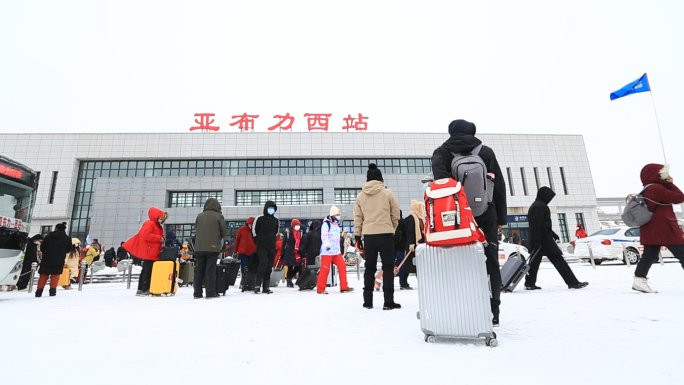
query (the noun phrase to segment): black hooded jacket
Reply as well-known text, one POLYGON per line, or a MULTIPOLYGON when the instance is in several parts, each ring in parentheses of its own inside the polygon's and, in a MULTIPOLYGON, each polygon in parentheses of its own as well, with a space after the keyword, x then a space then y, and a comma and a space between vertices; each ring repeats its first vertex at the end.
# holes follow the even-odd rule
POLYGON ((396 228, 394 236, 395 247, 395 251, 404 251, 408 249, 408 242, 407 235, 406 220, 402 217, 403 213, 400 209, 400 217, 397 228, 396 228))
POLYGON ((321 244, 322 246, 321 233, 321 226, 322 222, 319 220, 314 220, 311 226, 309 231, 303 241, 302 249, 304 250, 306 257, 307 261, 307 265, 314 265, 316 257, 320 254, 321 244))
POLYGON ((34 242, 38 240, 42 240, 44 238, 40 234, 36 234, 28 240, 26 247, 24 261, 24 267, 29 266, 30 270, 30 265, 34 262, 38 263, 37 254, 37 246, 34 242))
POLYGON ((548 187, 544 186, 539 189, 537 195, 536 199, 530 207, 528 213, 528 217, 530 229, 530 244, 533 250, 541 246, 542 250, 542 255, 547 255, 550 253, 561 253, 555 241, 559 237, 552 229, 552 222, 550 212, 548 205, 556 194, 548 187))
MULTIPOLYGON (((485 213, 475 218, 477 222, 494 221, 499 225, 503 225, 507 224, 507 215, 506 186, 504 178, 494 152, 490 147, 483 145, 479 154, 487 168, 487 172, 494 174, 494 193, 492 202, 485 213)), ((469 153, 482 142, 474 136, 465 134, 454 134, 438 148, 434 150, 432 158, 432 169, 435 180, 451 177, 451 163, 455 154, 465 154, 469 153)))
POLYGON ((39 273, 42 274, 53 275, 62 273, 67 253, 70 251, 72 244, 71 239, 64 230, 56 230, 46 235, 41 245, 42 257, 42 261, 40 265, 39 273))
POLYGON ((274 207, 277 213, 277 205, 272 201, 267 201, 263 210, 263 214, 255 219, 252 228, 252 232, 255 239, 255 243, 257 247, 257 250, 263 248, 275 250, 276 246, 276 238, 279 230, 280 224, 279 220, 273 215, 267 214, 267 207, 274 207))

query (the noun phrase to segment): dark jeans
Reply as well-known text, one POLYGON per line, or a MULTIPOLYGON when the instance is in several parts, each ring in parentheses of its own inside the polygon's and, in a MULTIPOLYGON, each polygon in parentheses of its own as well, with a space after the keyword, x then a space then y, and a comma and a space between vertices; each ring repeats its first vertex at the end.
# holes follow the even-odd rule
POLYGON ((296 265, 294 266, 288 266, 288 272, 286 278, 291 279, 298 273, 301 273, 302 269, 302 267, 301 265, 297 266, 296 265))
MULTIPOLYGON (((400 282, 400 286, 404 287, 408 285, 407 279, 409 274, 406 271, 406 264, 411 262, 407 260, 400 269, 398 274, 400 282)), ((395 250, 395 266, 399 266, 402 262, 406 254, 403 250, 395 250)))
POLYGON ((270 284, 270 280, 272 269, 275 259, 276 252, 275 248, 269 248, 257 246, 258 262, 258 268, 256 276, 255 287, 257 287, 261 283, 265 289, 269 288, 270 284))
MULTIPOLYGON (((148 260, 143 260, 142 263, 142 270, 139 277, 138 286, 138 291, 149 292, 150 288, 152 271, 154 261, 148 260)), ((87 266, 85 271, 84 277, 87 273, 87 266)))
POLYGON ((240 259, 241 265, 241 274, 244 275, 245 273, 245 269, 248 265, 250 261, 250 256, 246 254, 238 254, 238 258, 240 259))
MULTIPOLYGON (((569 266, 563 257, 559 249, 556 253, 556 251, 547 253, 546 255, 549 260, 554 266, 561 276, 567 285, 573 285, 579 283, 578 279, 577 279, 569 266)), ((530 264, 530 269, 525 281, 525 286, 534 286, 536 283, 538 270, 542 259, 542 255, 537 255, 530 264)))
POLYGON ((486 258, 486 269, 489 276, 492 296, 490 300, 491 308, 494 319, 499 319, 500 306, 501 302, 500 298, 501 286, 501 280, 500 269, 498 259, 498 227, 496 221, 483 221, 478 223, 485 235, 487 243, 484 249, 486 258))
POLYGON ((395 255, 394 250, 394 234, 375 234, 371 235, 364 235, 365 270, 364 277, 364 288, 363 292, 364 304, 373 305, 373 294, 377 262, 379 253, 382 263, 384 300, 385 304, 390 304, 394 303, 394 276, 393 272, 395 255))
MULTIPOLYGON (((659 258, 659 254, 661 246, 657 245, 644 245, 644 251, 642 256, 636 267, 635 274, 636 277, 646 278, 652 264, 656 262, 659 258)), ((684 269, 684 245, 662 245, 668 248, 679 261, 684 269)))
POLYGON ((202 297, 203 292, 202 288, 202 284, 205 283, 206 291, 206 297, 216 297, 216 265, 218 258, 219 252, 195 252, 194 256, 195 258, 194 279, 193 277, 194 295, 196 297, 202 297))

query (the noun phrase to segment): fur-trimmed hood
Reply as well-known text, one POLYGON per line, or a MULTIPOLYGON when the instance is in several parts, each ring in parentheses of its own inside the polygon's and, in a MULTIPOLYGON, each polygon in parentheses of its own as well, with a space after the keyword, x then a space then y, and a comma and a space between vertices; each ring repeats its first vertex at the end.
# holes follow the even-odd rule
POLYGON ((666 164, 667 165, 657 164, 648 164, 642 168, 640 176, 642 183, 644 186, 648 184, 655 183, 661 184, 668 183, 670 177, 669 170, 670 166, 666 164))

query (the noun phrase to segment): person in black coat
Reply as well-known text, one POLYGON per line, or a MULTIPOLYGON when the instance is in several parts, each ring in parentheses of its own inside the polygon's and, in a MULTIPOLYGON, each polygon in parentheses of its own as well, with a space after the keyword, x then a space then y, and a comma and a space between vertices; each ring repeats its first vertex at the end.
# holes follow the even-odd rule
POLYGON ((112 267, 112 263, 114 260, 116 256, 116 252, 114 248, 112 247, 106 251, 104 255, 104 259, 106 267, 112 267))
MULTIPOLYGON (((408 243, 407 236, 406 221, 403 217, 403 213, 400 209, 400 218, 394 235, 395 251, 395 266, 401 264, 408 249, 408 243)), ((409 287, 407 280, 408 273, 406 273, 406 263, 403 264, 399 271, 400 287, 403 289, 409 287)))
POLYGON ((34 262, 38 263, 37 252, 38 254, 38 247, 43 239, 43 235, 37 234, 32 237, 29 240, 26 247, 24 259, 21 272, 20 277, 17 283, 17 289, 21 291, 26 290, 30 279, 31 264, 34 262))
POLYGON ((130 257, 130 256, 126 250, 123 247, 124 242, 121 242, 120 246, 117 250, 117 255, 116 257, 117 263, 121 261, 122 260, 131 258, 130 257))
MULTIPOLYGON (((483 214, 474 218, 486 236, 486 245, 485 250, 487 271, 489 276, 492 290, 492 296, 490 302, 493 315, 493 322, 497 327, 499 323, 500 291, 501 279, 498 258, 498 230, 507 224, 506 184, 494 152, 490 147, 483 145, 478 155, 483 161, 487 168, 487 173, 493 176, 494 184, 493 199, 488 208, 483 214)), ((432 169, 435 180, 451 177, 451 163, 455 154, 468 154, 483 142, 475 138, 476 126, 471 122, 459 119, 452 121, 449 125, 450 138, 434 151, 432 158, 432 169)))
POLYGON ((72 244, 71 239, 66 233, 66 223, 61 223, 56 225, 55 230, 47 235, 44 239, 41 245, 42 256, 42 260, 39 271, 40 276, 35 295, 37 297, 41 297, 48 278, 50 279, 50 285, 49 296, 55 296, 59 278, 63 271, 66 255, 70 251, 72 244))
POLYGON ((321 235, 321 220, 314 220, 303 242, 304 244, 302 247, 305 252, 305 255, 307 266, 312 266, 316 264, 316 259, 320 254, 320 249, 322 244, 321 235))
POLYGON ((530 229, 530 240, 533 255, 537 252, 535 256, 530 263, 530 269, 525 280, 525 286, 526 290, 540 290, 541 287, 536 286, 537 275, 541 260, 544 254, 554 266, 570 289, 581 289, 589 284, 586 282, 579 282, 563 257, 562 253, 556 242, 559 238, 557 234, 552 230, 552 224, 550 211, 548 205, 556 195, 549 187, 543 186, 538 191, 536 199, 530 207, 528 214, 530 229))
POLYGON ((252 227, 252 231, 257 249, 258 261, 259 266, 257 272, 254 287, 254 293, 258 295, 263 284, 263 293, 271 294, 270 285, 270 278, 276 253, 276 237, 278 233, 280 225, 278 218, 274 216, 278 206, 272 201, 267 201, 263 210, 263 215, 256 218, 252 227))

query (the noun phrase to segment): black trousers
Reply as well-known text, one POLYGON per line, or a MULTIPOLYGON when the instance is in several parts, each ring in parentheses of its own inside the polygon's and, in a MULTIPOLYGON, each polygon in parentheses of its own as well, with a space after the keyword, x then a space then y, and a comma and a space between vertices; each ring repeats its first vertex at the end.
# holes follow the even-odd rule
MULTIPOLYGON (((644 245, 644 251, 642 256, 636 267, 635 274, 636 277, 646 278, 650 268, 659 258, 659 255, 661 246, 657 245, 644 245)), ((680 262, 683 268, 684 266, 684 245, 662 245, 667 247, 680 262)))
MULTIPOLYGON (((548 252, 545 254, 549 260, 554 266, 561 276, 567 285, 572 285, 580 283, 565 260, 560 250, 548 252)), ((525 286, 534 286, 536 283, 538 270, 542 259, 542 255, 537 255, 530 264, 530 269, 525 279, 525 286)))
POLYGON ((219 253, 220 252, 195 252, 194 256, 195 262, 193 283, 194 289, 194 297, 202 297, 203 292, 202 287, 204 281, 206 290, 206 297, 216 297, 216 265, 219 253))
POLYGON ((364 304, 373 305, 373 294, 377 262, 379 253, 382 261, 384 304, 390 304, 394 303, 394 263, 395 259, 394 246, 394 234, 374 234, 372 235, 364 235, 365 270, 364 277, 364 288, 363 292, 364 304))
POLYGON ((478 224, 485 234, 487 243, 484 248, 486 259, 486 269, 490 279, 491 291, 492 296, 490 300, 491 308, 494 320, 499 318, 501 299, 500 301, 501 281, 500 269, 498 259, 498 224, 494 221, 478 221, 478 224))
MULTIPOLYGON (((138 286, 138 291, 149 292, 150 288, 152 271, 154 261, 148 260, 144 260, 142 264, 142 270, 139 277, 138 286)), ((84 274, 84 278, 87 274, 87 265, 84 274)))
POLYGON ((257 245, 258 263, 258 268, 256 276, 255 287, 257 287, 260 283, 265 288, 269 288, 270 284, 270 280, 272 269, 273 264, 275 260, 276 250, 273 248, 264 247, 257 245))
POLYGON ((297 273, 301 273, 302 269, 302 266, 300 265, 296 266, 298 265, 290 266, 288 264, 288 270, 287 277, 285 278, 292 279, 297 273))

